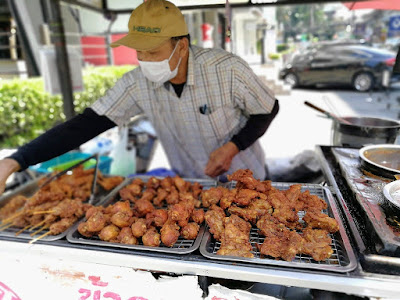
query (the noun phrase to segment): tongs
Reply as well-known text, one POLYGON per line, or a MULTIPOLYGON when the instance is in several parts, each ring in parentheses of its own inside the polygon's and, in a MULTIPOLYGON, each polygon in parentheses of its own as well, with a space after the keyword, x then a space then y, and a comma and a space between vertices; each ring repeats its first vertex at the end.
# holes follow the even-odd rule
POLYGON ((305 101, 304 104, 324 114, 329 118, 333 119, 341 123, 347 124, 348 125, 352 125, 350 122, 338 116, 326 111, 319 107, 318 107, 311 103, 307 101, 305 101))
POLYGON ((39 190, 40 189, 48 184, 53 181, 80 165, 90 160, 91 159, 96 159, 95 169, 94 174, 93 180, 91 188, 91 194, 88 201, 89 204, 92 204, 95 195, 97 179, 99 160, 99 154, 95 154, 91 156, 82 160, 77 163, 58 173, 48 178, 43 184, 39 186, 39 190))

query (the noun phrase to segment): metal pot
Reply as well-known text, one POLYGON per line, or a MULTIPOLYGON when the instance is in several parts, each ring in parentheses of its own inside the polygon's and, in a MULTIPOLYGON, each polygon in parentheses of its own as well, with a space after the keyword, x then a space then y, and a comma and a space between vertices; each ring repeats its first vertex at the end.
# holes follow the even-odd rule
POLYGON ((333 120, 332 127, 332 144, 336 146, 356 147, 359 148, 369 144, 390 144, 394 143, 400 128, 400 123, 396 120, 368 117, 342 117, 351 124, 346 124, 337 120, 333 120))

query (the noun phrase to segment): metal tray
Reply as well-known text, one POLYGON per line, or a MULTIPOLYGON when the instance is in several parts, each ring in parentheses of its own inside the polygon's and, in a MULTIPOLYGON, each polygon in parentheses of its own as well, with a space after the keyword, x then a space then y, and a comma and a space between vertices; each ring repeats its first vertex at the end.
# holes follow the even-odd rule
MULTIPOLYGON (((311 194, 316 195, 326 201, 328 205, 328 209, 324 212, 336 219, 339 225, 339 232, 333 234, 329 234, 332 239, 331 246, 334 252, 331 257, 325 261, 317 262, 307 255, 296 255, 295 259, 291 262, 269 258, 260 258, 260 253, 255 244, 264 242, 265 237, 259 234, 258 228, 252 227, 250 234, 250 242, 253 248, 254 258, 249 258, 230 256, 217 255, 216 253, 219 249, 221 243, 214 239, 208 230, 208 226, 205 233, 200 247, 200 251, 203 256, 211 259, 235 261, 258 264, 307 269, 315 269, 325 271, 329 271, 345 273, 354 270, 357 266, 357 261, 340 217, 338 211, 336 204, 330 191, 326 188, 316 184, 302 184, 302 191, 309 190, 311 194)), ((294 183, 272 183, 273 186, 281 190, 286 190, 294 183)), ((304 211, 300 211, 299 215, 300 221, 304 215, 304 211)), ((234 187, 234 183, 229 186, 234 187)))
MULTIPOLYGON (((8 193, 0 197, 0 207, 4 206, 13 198, 18 195, 22 195, 26 197, 30 197, 34 195, 39 189, 38 182, 43 178, 47 176, 45 175, 27 183, 8 193)), ((26 230, 21 233, 17 236, 15 234, 22 228, 10 227, 0 232, 0 237, 11 237, 15 239, 28 240, 32 240, 37 237, 49 231, 46 229, 32 236, 30 235, 40 228, 36 228, 33 230, 26 230)), ((98 185, 97 191, 93 200, 94 205, 97 205, 97 202, 102 202, 105 197, 106 199, 108 194, 112 193, 112 191, 106 191, 98 185)), ((65 231, 57 235, 49 235, 42 238, 41 237, 41 241, 53 241, 61 239, 65 237, 71 228, 70 228, 65 231)), ((109 177, 109 175, 102 175, 105 177, 109 177)), ((121 186, 124 182, 120 184, 121 186)), ((117 189, 118 187, 114 188, 117 189)))
POLYGON ((387 215, 391 211, 385 210, 385 200, 383 194, 384 187, 388 182, 380 178, 366 175, 362 172, 358 149, 333 149, 332 152, 337 160, 344 178, 367 217, 373 229, 368 233, 373 240, 378 240, 379 242, 375 244, 375 249, 378 254, 400 256, 400 236, 396 236, 393 230, 388 224, 386 219, 387 215))
MULTIPOLYGON (((115 248, 115 247, 136 250, 151 251, 176 254, 188 254, 198 249, 202 239, 205 230, 203 224, 200 228, 198 235, 195 240, 186 240, 180 237, 176 243, 171 247, 163 246, 161 243, 159 247, 152 247, 141 245, 129 245, 117 243, 106 242, 101 240, 97 237, 85 237, 80 234, 77 229, 80 222, 68 231, 67 240, 72 243, 76 243, 90 245, 101 246, 115 248)), ((118 188, 114 190, 102 201, 97 204, 106 206, 106 205, 114 203, 120 200, 119 194, 119 190, 131 183, 134 178, 139 178, 146 182, 151 176, 137 176, 135 177, 126 179, 118 188)), ((197 182, 203 186, 203 190, 218 186, 216 181, 199 179, 183 178, 184 180, 192 183, 197 182)), ((154 176, 154 177, 161 179, 164 177, 154 176)))

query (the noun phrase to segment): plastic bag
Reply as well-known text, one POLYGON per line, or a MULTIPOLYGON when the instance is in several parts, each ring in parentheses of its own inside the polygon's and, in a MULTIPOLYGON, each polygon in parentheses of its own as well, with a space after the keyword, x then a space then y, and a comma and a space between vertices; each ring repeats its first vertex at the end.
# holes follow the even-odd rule
POLYGON ((129 144, 128 137, 128 127, 124 126, 119 129, 119 139, 117 143, 114 147, 109 156, 113 159, 110 170, 110 174, 114 175, 127 176, 136 172, 136 148, 132 145, 129 144))

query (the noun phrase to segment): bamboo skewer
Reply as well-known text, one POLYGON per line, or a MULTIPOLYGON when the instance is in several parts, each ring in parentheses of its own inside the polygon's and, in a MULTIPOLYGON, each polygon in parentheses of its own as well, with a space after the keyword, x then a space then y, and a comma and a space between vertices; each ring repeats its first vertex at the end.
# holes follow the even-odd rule
POLYGON ((24 213, 25 211, 23 211, 23 210, 15 214, 10 217, 6 218, 7 219, 2 220, 2 224, 9 223, 10 221, 24 213))
POLYGON ((51 232, 49 231, 36 238, 30 241, 29 240, 29 244, 32 244, 40 239, 44 238, 46 236, 51 234, 51 232))
POLYGON ((42 221, 30 228, 30 230, 32 230, 40 226, 46 222, 46 220, 44 220, 42 221))
POLYGON ((41 214, 52 213, 55 211, 53 210, 49 210, 45 211, 39 211, 33 212, 33 215, 41 214))
POLYGON ((37 234, 45 229, 46 229, 50 226, 47 225, 42 226, 41 228, 34 232, 29 235, 32 236, 33 236, 37 234))
POLYGON ((15 232, 15 236, 17 236, 21 233, 26 230, 30 227, 32 226, 30 225, 25 226, 23 229, 19 230, 16 234, 15 232))
POLYGON ((2 231, 14 225, 12 224, 14 223, 11 223, 7 225, 1 228, 0 227, 0 231, 2 231))

